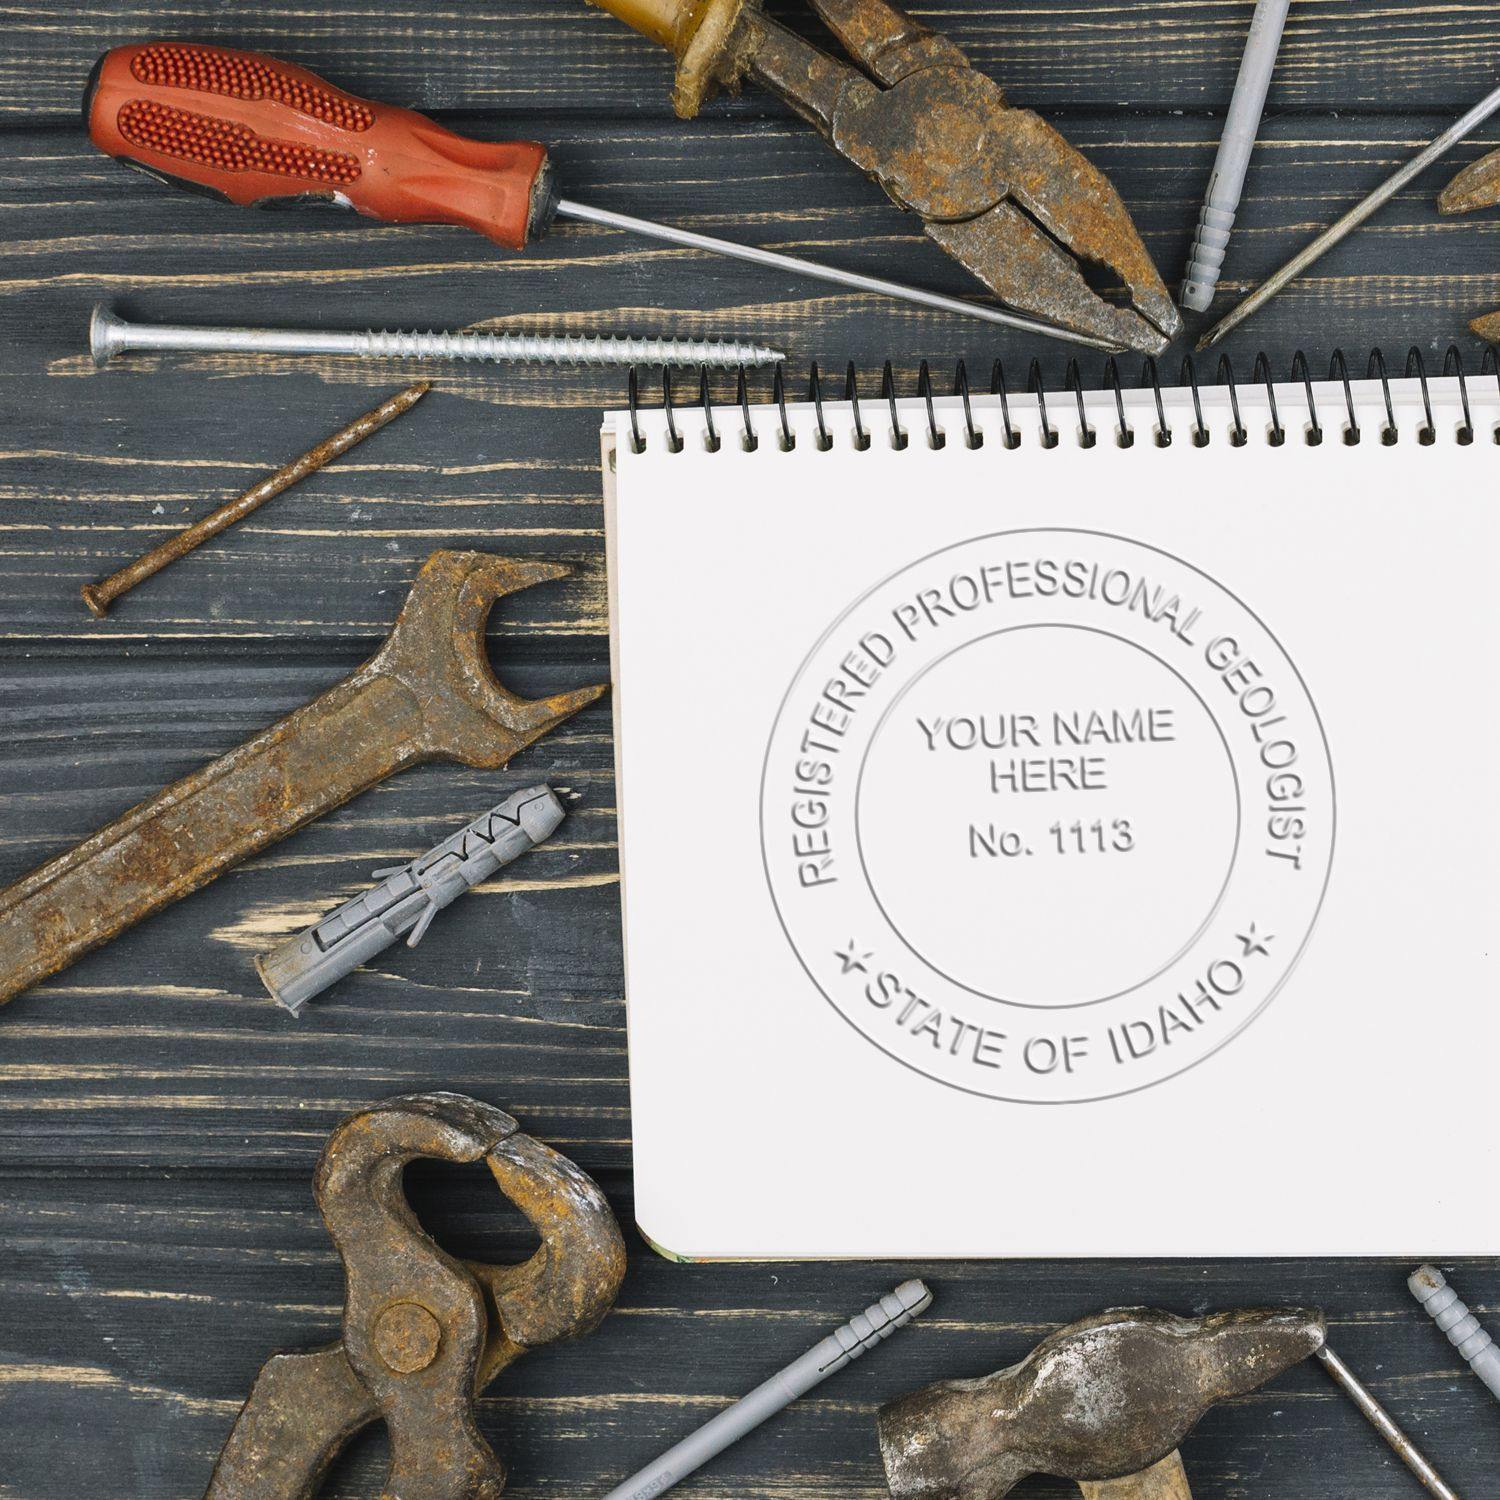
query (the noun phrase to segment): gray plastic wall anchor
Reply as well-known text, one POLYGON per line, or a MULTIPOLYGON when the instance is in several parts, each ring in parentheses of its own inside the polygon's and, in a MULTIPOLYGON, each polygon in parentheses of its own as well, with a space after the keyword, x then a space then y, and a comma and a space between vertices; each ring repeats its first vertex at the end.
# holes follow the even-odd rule
POLYGON ((1206 311, 1212 302, 1241 196, 1282 37, 1290 0, 1258 0, 1190 255, 1179 297, 1183 307, 1196 312, 1206 311))
POLYGON ((254 961, 263 983, 279 1004, 299 1017, 310 1000, 405 936, 411 948, 421 941, 438 912, 555 832, 566 816, 565 807, 551 789, 543 785, 516 794, 420 858, 405 865, 375 871, 379 885, 344 904, 314 926, 254 961))
POLYGON ((1448 1284, 1441 1272, 1431 1265, 1423 1265, 1408 1278, 1409 1289, 1491 1392, 1500 1400, 1500 1348, 1448 1284))
POLYGON ((914 1280, 905 1282, 830 1335, 796 1361, 778 1373, 609 1493, 603 1500, 652 1500, 675 1485, 788 1405, 911 1322, 932 1303, 932 1294, 923 1282, 914 1280))

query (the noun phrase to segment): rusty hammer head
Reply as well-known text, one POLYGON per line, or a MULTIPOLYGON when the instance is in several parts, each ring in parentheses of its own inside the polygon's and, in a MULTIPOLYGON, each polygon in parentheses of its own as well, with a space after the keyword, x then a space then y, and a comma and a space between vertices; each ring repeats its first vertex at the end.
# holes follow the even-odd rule
POLYGON ((1081 1320, 1048 1337, 1024 1361, 984 1379, 939 1383, 894 1402, 879 1414, 880 1446, 894 1500, 999 1500, 1027 1475, 1037 1473, 1076 1480, 1087 1497, 1139 1500, 1158 1495, 1189 1500, 1184 1480, 1174 1486, 1160 1476, 1181 1471, 1174 1458, 1177 1446, 1214 1402, 1255 1389, 1323 1346, 1326 1328, 1321 1314, 1311 1310, 1237 1310, 1189 1320, 1151 1309, 1124 1309, 1081 1320))
POLYGON ((422 567, 391 636, 358 676, 370 674, 398 680, 420 710, 421 744, 413 747, 417 758, 445 758, 483 769, 495 769, 607 691, 606 685, 593 686, 535 701, 523 700, 499 683, 487 657, 486 634, 490 611, 501 597, 568 575, 566 566, 505 558, 480 552, 437 551, 422 567))

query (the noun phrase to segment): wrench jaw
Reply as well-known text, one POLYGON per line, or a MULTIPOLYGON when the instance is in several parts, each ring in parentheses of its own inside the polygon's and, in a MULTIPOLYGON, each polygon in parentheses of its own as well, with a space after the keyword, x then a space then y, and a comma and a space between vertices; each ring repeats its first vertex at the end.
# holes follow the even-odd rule
POLYGON ((499 557, 486 553, 442 551, 434 553, 420 572, 394 632, 370 666, 400 678, 420 700, 424 725, 423 758, 448 758, 479 769, 500 769, 517 753, 608 692, 606 683, 534 700, 524 700, 500 684, 489 661, 486 638, 490 613, 500 598, 569 575, 567 566, 499 557))

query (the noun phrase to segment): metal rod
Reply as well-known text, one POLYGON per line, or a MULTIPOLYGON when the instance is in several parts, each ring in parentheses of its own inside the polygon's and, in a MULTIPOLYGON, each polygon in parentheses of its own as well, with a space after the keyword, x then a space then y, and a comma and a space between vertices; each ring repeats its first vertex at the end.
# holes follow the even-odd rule
POLYGON ((974 318, 1041 336, 1117 353, 1124 346, 1005 310, 850 271, 843 270, 757 247, 749 246, 564 199, 557 202, 556 213, 562 217, 627 231, 687 248, 701 250, 918 305, 974 318))
POLYGON ((241 327, 213 328, 128 323, 102 307, 95 308, 91 325, 91 346, 94 362, 101 367, 117 355, 130 352, 237 353, 256 355, 294 355, 351 356, 364 359, 455 360, 600 366, 656 365, 728 367, 772 365, 785 360, 783 351, 739 341, 597 336, 542 336, 462 332, 285 330, 241 327))
POLYGON ((1317 1357, 1332 1376, 1425 1488, 1441 1500, 1461 1500, 1456 1492, 1443 1481, 1432 1466, 1372 1394, 1335 1353, 1325 1345, 1317 1351, 1317 1357))
POLYGON ((196 523, 181 530, 144 555, 100 582, 83 586, 80 595, 94 617, 103 619, 115 600, 235 524, 271 500, 344 455, 414 407, 431 390, 431 383, 421 382, 396 395, 196 523))
POLYGON ((1496 88, 1390 177, 1311 242, 1202 337, 1196 347, 1200 351, 1218 342, 1374 213, 1410 181, 1500 108, 1500 87, 1496 88))

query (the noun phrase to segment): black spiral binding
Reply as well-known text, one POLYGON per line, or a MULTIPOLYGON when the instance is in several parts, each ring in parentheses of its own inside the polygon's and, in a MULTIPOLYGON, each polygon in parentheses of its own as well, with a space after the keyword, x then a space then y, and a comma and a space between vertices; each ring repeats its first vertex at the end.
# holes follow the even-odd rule
MULTIPOLYGON (((1305 444, 1317 447, 1326 435, 1307 358, 1298 350, 1291 363, 1290 383, 1302 386, 1306 411, 1305 444)), ((1358 445, 1365 435, 1358 421, 1348 362, 1342 350, 1333 351, 1327 380, 1343 387, 1345 413, 1340 432, 1345 445, 1358 445)), ((1088 418, 1082 374, 1076 358, 1067 364, 1062 392, 1076 403, 1078 442, 1085 447, 1095 447, 1100 435, 1088 418)), ((1126 415, 1123 377, 1113 355, 1105 364, 1103 389, 1114 393, 1117 417, 1112 436, 1118 447, 1132 447, 1138 438, 1126 415)), ((1454 344, 1446 351, 1441 375, 1458 380, 1463 417, 1455 438, 1460 445, 1473 444, 1475 437, 1462 352, 1454 344)), ((1171 446, 1176 436, 1167 419, 1161 380, 1155 358, 1145 359, 1138 387, 1155 392, 1156 423, 1150 437, 1157 447, 1171 446)), ((1263 352, 1256 357, 1250 383, 1264 387, 1271 425, 1267 440, 1272 447, 1285 445, 1287 430, 1279 411, 1269 359, 1263 352)), ((1227 354, 1219 359, 1214 379, 1230 393, 1230 446, 1244 447, 1250 438, 1240 410, 1240 386, 1227 354)), ((1403 375, 1419 382, 1425 412, 1417 441, 1427 446, 1437 442, 1427 370, 1421 350, 1414 346, 1408 352, 1403 375)), ((924 405, 927 445, 938 450, 946 446, 949 435, 939 422, 929 363, 921 361, 915 396, 924 405)), ((1378 439, 1387 446, 1399 440, 1387 362, 1378 347, 1369 356, 1367 374, 1381 384, 1385 413, 1378 439)), ((888 408, 891 446, 906 449, 911 435, 901 421, 893 363, 883 364, 878 401, 888 408)), ((1047 394, 1039 360, 1030 362, 1026 390, 1037 399, 1042 447, 1057 448, 1060 436, 1048 412, 1047 394)), ((1190 391, 1194 406, 1190 442, 1202 448, 1212 440, 1204 420, 1198 372, 1190 355, 1183 362, 1180 386, 1190 391)), ((962 402, 965 446, 974 449, 984 445, 984 435, 975 424, 966 362, 957 361, 952 394, 962 402)), ((775 440, 782 452, 794 450, 797 439, 788 415, 785 373, 779 365, 773 374, 772 401, 777 413, 775 440)), ((999 359, 993 362, 989 391, 999 398, 1004 447, 1019 447, 1023 436, 1012 420, 1005 373, 999 359)), ((815 448, 827 452, 834 444, 823 413, 828 394, 817 363, 809 371, 809 399, 816 413, 815 448)), ((740 413, 740 446, 754 452, 761 442, 753 424, 747 371, 739 367, 734 402, 740 413)), ((855 365, 848 363, 842 399, 853 415, 855 448, 870 448, 855 365)), ((705 447, 716 452, 722 445, 706 367, 699 372, 697 405, 705 415, 705 447)), ((670 372, 663 372, 662 388, 669 452, 682 452, 684 443, 676 418, 682 407, 675 397, 670 372)), ((637 454, 647 446, 639 421, 641 406, 638 372, 631 370, 628 383, 629 444, 637 454)), ((1500 393, 1500 359, 1493 348, 1485 349, 1479 377, 1492 376, 1500 393)), ((1491 435, 1500 444, 1499 424, 1491 435)))

